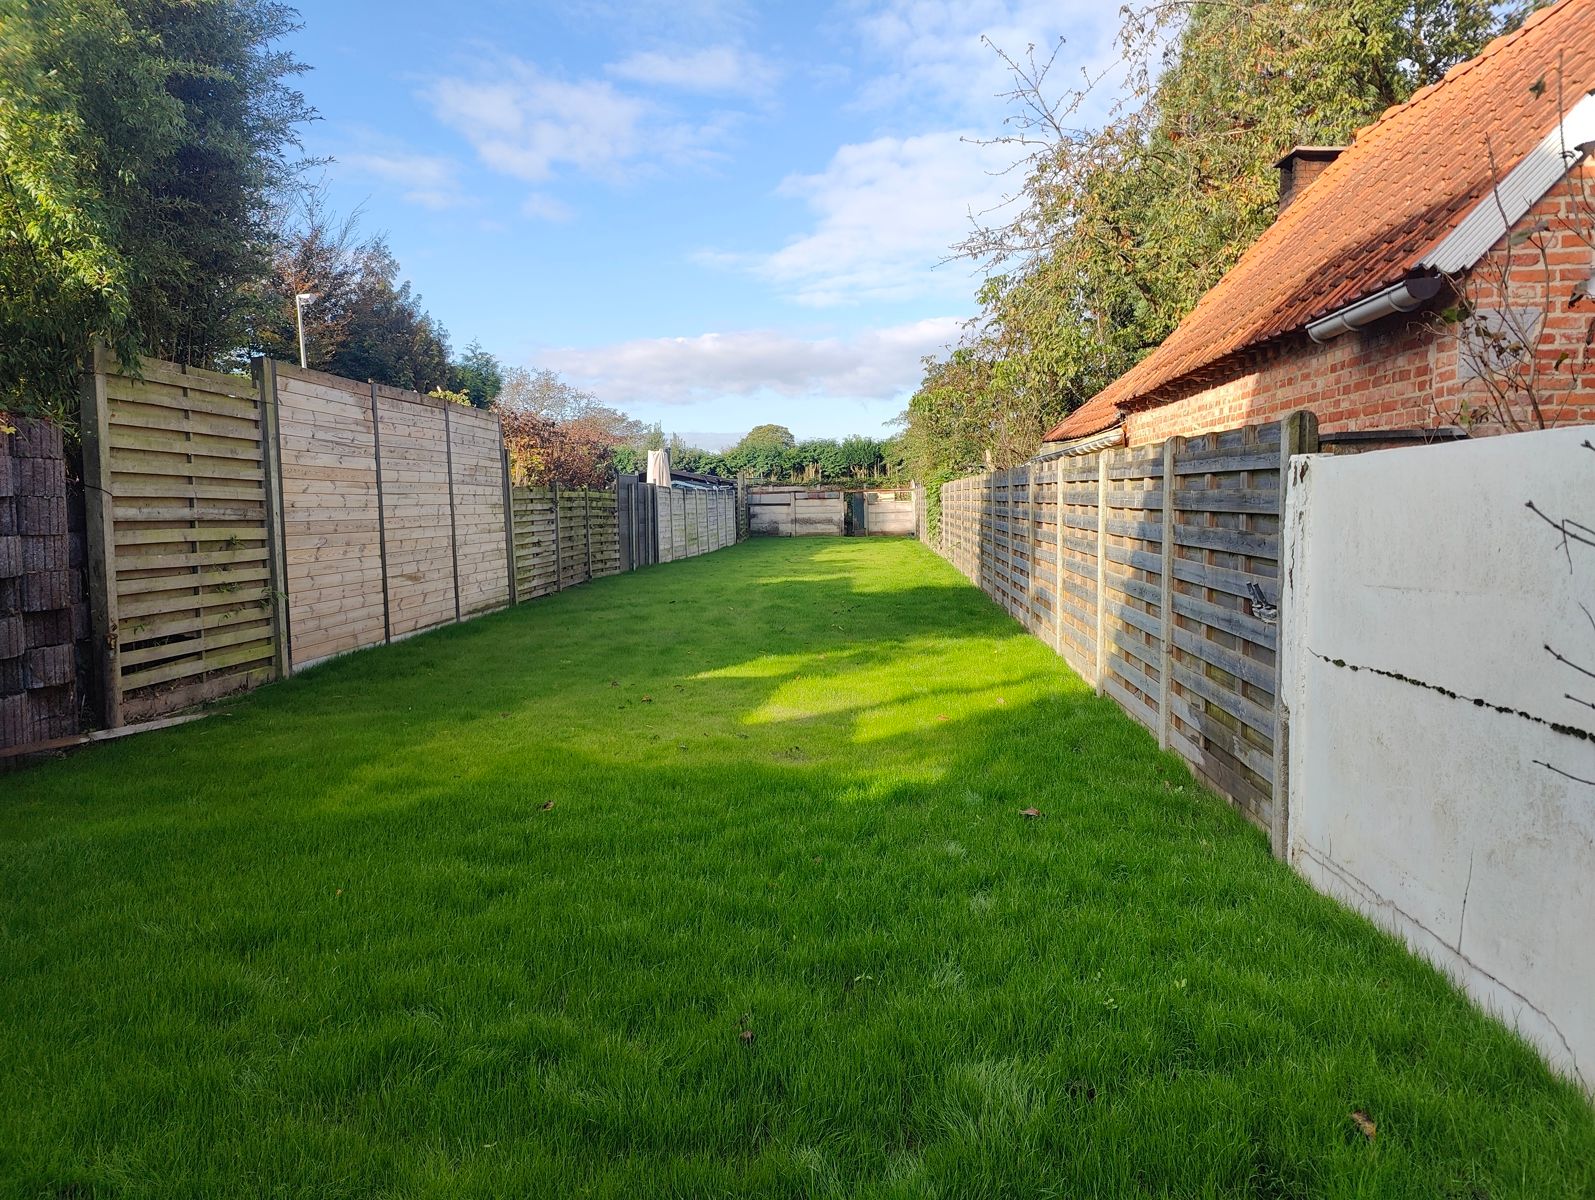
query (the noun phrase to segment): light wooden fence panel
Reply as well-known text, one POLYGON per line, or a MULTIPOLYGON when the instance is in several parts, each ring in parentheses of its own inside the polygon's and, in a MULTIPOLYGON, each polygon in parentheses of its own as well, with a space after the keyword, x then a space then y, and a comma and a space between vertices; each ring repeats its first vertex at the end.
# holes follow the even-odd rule
POLYGON ((445 402, 378 385, 375 393, 380 439, 383 518, 391 637, 401 637, 454 620, 456 611, 452 534, 449 507, 448 459, 444 407, 445 402))
POLYGON ((1097 680, 1098 542, 1098 503, 1100 467, 1097 455, 1061 458, 1057 466, 1060 527, 1054 530, 1058 557, 1058 630, 1054 638, 1058 651, 1075 671, 1093 683, 1097 680))
POLYGON ((452 482, 453 524, 456 541, 459 605, 462 618, 503 607, 510 601, 504 506, 504 460, 499 423, 495 415, 462 405, 447 407, 452 482))
POLYGON ((277 363, 275 396, 278 416, 289 638, 294 669, 342 652, 383 642, 385 635, 379 499, 376 475, 376 452, 369 387, 323 374, 277 363))
POLYGON ((84 377, 82 401, 90 560, 87 564, 107 724, 152 717, 292 672, 337 654, 388 641, 635 566, 718 549, 736 542, 740 489, 699 492, 628 482, 623 509, 614 490, 510 489, 497 416, 381 385, 357 382, 260 359, 253 380, 150 361, 126 375, 100 350, 84 377))
POLYGON ((1162 662, 1161 576, 1163 485, 1163 453, 1161 445, 1105 452, 1106 495, 1105 586, 1102 609, 1106 674, 1101 684, 1119 703, 1152 729, 1158 728, 1162 662))
POLYGON ((122 375, 100 350, 85 379, 84 438, 90 501, 91 584, 95 589, 96 632, 107 651, 107 720, 113 725, 142 719, 253 685, 274 676, 281 644, 271 519, 274 498, 268 490, 269 424, 251 380, 144 360, 138 379, 122 375))

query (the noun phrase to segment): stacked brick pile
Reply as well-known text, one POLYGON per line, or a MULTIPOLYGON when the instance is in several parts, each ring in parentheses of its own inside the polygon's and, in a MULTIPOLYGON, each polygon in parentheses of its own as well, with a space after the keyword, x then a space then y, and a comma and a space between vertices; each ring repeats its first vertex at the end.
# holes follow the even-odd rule
POLYGON ((82 698, 79 686, 79 644, 87 636, 88 618, 83 581, 81 503, 70 504, 66 460, 60 429, 40 421, 11 419, 15 433, 0 433, 0 748, 28 745, 77 734, 81 727, 82 698), (72 508, 79 510, 78 521, 72 521, 72 508))

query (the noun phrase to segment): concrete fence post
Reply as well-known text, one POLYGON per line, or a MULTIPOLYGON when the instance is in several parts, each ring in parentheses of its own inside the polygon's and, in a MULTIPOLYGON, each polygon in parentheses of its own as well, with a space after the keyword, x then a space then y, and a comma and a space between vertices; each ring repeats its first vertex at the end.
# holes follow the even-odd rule
MULTIPOLYGON (((1301 410, 1284 419, 1280 426, 1278 541, 1280 557, 1278 591, 1275 599, 1280 611, 1280 630, 1287 628, 1286 619, 1291 603, 1291 573, 1286 557, 1292 538, 1287 526, 1287 510, 1292 456, 1317 452, 1319 448, 1318 423, 1315 414, 1301 410)), ((1284 695, 1286 647, 1282 641, 1275 654, 1272 812, 1269 826, 1270 848, 1274 857, 1284 861, 1288 856, 1289 832, 1289 780, 1288 776, 1290 715, 1284 695)))

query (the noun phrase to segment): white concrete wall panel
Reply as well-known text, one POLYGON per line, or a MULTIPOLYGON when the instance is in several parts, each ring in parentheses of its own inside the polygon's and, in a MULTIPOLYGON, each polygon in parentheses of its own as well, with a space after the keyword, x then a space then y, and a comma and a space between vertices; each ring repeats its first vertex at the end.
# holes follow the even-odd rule
POLYGON ((1595 431, 1583 427, 1346 457, 1316 456, 1294 460, 1285 544, 1285 695, 1290 718, 1288 848, 1294 866, 1317 887, 1368 914, 1448 972, 1476 999, 1536 1043, 1556 1067, 1595 1089, 1595 782, 1595 676, 1595 589, 1595 547, 1564 536, 1553 523, 1567 518, 1595 528, 1595 431))

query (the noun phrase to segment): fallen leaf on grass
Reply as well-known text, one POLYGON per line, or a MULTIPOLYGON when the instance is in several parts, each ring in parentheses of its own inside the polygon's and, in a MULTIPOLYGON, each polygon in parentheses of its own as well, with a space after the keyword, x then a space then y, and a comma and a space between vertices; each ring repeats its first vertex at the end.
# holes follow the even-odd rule
POLYGON ((546 812, 552 810, 555 806, 555 800, 550 800, 541 805, 541 811, 546 812))
POLYGON ((1350 1114, 1352 1121, 1367 1140, 1374 1141, 1376 1134, 1376 1125, 1365 1112, 1358 1110, 1350 1114))
POLYGON ((944 722, 950 719, 948 715, 944 714, 938 714, 936 720, 944 722))
POLYGON ((1039 818, 1043 816, 1042 812, 1038 808, 1031 807, 1019 811, 1021 816, 1031 819, 1039 818))

